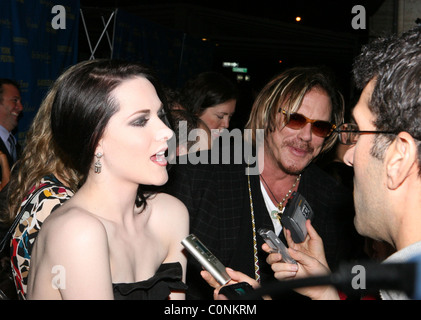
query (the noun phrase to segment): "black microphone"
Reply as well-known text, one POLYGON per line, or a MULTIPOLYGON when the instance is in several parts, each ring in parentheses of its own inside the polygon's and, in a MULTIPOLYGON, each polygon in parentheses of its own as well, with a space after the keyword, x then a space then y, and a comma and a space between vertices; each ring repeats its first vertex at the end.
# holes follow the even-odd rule
POLYGON ((272 282, 241 298, 247 300, 255 300, 260 298, 265 295, 279 295, 287 293, 294 289, 313 286, 331 285, 335 287, 348 295, 355 296, 367 290, 371 291, 383 289, 401 291, 405 293, 410 299, 421 300, 421 256, 418 256, 406 263, 381 263, 368 262, 360 264, 344 264, 339 267, 337 271, 329 275, 304 278, 272 282))

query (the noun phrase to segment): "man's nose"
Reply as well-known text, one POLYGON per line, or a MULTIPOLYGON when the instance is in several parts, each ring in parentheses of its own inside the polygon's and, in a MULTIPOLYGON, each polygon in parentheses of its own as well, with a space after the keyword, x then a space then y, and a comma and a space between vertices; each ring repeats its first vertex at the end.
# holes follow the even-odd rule
POLYGON ((17 104, 16 105, 16 106, 20 113, 23 109, 23 105, 21 101, 22 100, 18 100, 17 104))
POLYGON ((305 126, 300 129, 299 128, 299 132, 298 136, 304 141, 311 141, 312 137, 312 125, 311 123, 307 123, 305 126))
POLYGON ((224 127, 226 129, 230 128, 229 127, 230 118, 227 116, 225 118, 224 116, 222 123, 222 127, 224 127))

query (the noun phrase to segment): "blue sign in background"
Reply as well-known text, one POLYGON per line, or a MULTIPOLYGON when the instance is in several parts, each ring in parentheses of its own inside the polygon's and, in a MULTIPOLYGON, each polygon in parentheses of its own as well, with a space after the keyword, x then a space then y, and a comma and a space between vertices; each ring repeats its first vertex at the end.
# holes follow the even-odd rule
MULTIPOLYGON (((85 31, 80 18, 80 0, 0 0, 0 78, 12 78, 19 83, 24 107, 23 115, 18 124, 17 137, 22 145, 30 125, 42 101, 51 85, 66 68, 78 62, 79 32, 90 33, 90 30, 85 31), (57 21, 61 27, 63 20, 57 19, 62 12, 52 9, 58 6, 64 8, 65 14, 64 19, 65 24, 64 28, 57 28, 57 21)), ((113 58, 137 61, 150 66, 154 69, 162 82, 170 88, 180 88, 188 78, 198 73, 211 70, 213 62, 214 47, 198 38, 190 36, 179 30, 174 30, 140 18, 122 10, 116 10, 115 20, 111 23, 107 31, 114 36, 113 58)), ((94 47, 97 39, 91 39, 94 47)), ((83 35, 82 42, 87 38, 83 35)), ((105 56, 103 51, 100 55, 105 56)))
POLYGON ((21 88, 22 102, 24 106, 23 115, 19 122, 17 139, 22 143, 32 120, 51 84, 62 72, 67 67, 77 62, 78 48, 79 0, 1 0, 0 5, 0 77, 13 79, 19 83, 21 88), (52 23, 53 19, 60 12, 52 13, 52 8, 60 4, 65 10, 65 22, 58 20, 63 29, 54 29, 52 23))

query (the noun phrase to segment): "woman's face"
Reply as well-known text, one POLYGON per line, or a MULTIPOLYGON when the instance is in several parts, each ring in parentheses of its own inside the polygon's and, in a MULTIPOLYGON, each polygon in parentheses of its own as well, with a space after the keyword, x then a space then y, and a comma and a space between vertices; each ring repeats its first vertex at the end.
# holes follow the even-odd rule
POLYGON ((213 138, 218 137, 221 130, 228 128, 230 120, 235 111, 236 103, 236 99, 232 99, 225 102, 205 109, 205 110, 199 117, 208 127, 211 130, 213 138))
POLYGON ((162 104, 153 85, 145 78, 139 77, 122 82, 111 94, 117 101, 120 110, 111 117, 96 151, 102 153, 102 173, 111 174, 118 178, 131 181, 135 184, 156 185, 162 185, 169 179, 166 168, 167 162, 164 154, 167 149, 167 141, 173 134, 172 130, 167 127, 161 119, 163 115, 162 104))

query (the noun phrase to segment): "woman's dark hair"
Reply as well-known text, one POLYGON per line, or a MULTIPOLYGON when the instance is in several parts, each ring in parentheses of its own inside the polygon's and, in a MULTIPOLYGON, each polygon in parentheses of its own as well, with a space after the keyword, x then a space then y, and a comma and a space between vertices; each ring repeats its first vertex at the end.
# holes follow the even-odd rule
MULTIPOLYGON (((97 145, 110 119, 119 109, 118 103, 111 94, 123 81, 137 77, 141 77, 150 81, 155 88, 159 98, 166 109, 166 100, 159 82, 150 69, 140 64, 114 60, 92 60, 80 63, 68 69, 62 77, 57 87, 57 92, 52 106, 51 117, 51 124, 53 140, 60 156, 67 166, 76 170, 86 179, 92 163, 97 145)), ((139 188, 139 198, 136 205, 140 206, 145 204, 146 199, 139 188)))
POLYGON ((180 93, 180 100, 182 107, 183 107, 196 115, 200 117, 203 112, 208 108, 228 101, 233 99, 238 100, 238 89, 234 83, 222 74, 215 72, 204 72, 187 81, 180 93))

